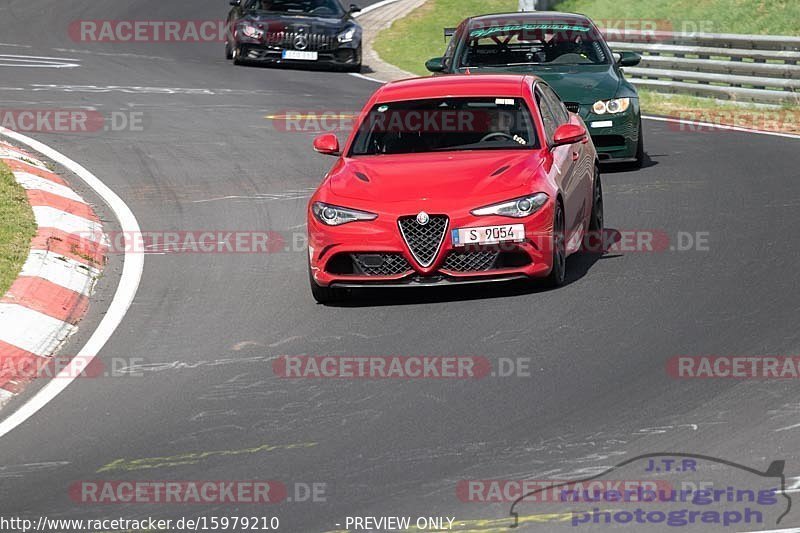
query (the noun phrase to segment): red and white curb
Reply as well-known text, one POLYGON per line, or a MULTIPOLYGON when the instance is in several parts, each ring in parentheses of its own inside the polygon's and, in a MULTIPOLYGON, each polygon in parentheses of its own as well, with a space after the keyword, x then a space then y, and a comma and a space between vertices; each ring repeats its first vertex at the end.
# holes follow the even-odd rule
POLYGON ((24 387, 24 381, 19 378, 21 371, 43 367, 43 358, 51 357, 78 328, 77 324, 87 310, 89 299, 104 264, 108 244, 98 217, 90 206, 70 188, 68 183, 33 155, 4 141, 0 141, 0 160, 11 169, 16 180, 25 190, 33 211, 38 228, 28 257, 19 276, 5 295, 0 298, 0 405, 4 404, 24 387))

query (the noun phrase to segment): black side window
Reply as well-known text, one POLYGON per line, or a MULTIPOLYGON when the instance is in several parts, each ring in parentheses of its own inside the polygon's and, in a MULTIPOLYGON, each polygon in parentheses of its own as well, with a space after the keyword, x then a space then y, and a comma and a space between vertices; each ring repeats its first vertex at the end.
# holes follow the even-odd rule
POLYGON ((536 93, 535 91, 537 107, 539 108, 543 121, 548 143, 552 143, 555 131, 558 126, 558 122, 546 101, 546 100, 541 91, 541 88, 537 86, 536 93))
POLYGON ((557 121, 558 125, 569 123, 569 115, 563 103, 558 96, 553 90, 552 88, 546 85, 540 85, 544 95, 545 99, 557 121))

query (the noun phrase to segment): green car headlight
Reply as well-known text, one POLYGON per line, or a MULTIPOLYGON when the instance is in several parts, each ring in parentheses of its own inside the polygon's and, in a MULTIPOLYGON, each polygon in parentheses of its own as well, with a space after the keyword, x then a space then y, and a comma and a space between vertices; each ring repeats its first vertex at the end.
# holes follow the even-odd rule
POLYGON ((630 98, 623 98, 608 100, 602 100, 595 102, 592 108, 594 113, 599 115, 608 114, 615 114, 625 112, 630 106, 630 98))

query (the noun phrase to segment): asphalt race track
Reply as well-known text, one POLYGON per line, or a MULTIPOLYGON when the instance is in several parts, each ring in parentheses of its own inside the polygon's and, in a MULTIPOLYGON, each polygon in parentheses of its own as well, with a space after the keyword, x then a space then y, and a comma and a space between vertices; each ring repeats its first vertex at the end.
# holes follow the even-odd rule
MULTIPOLYGON (((474 521, 474 531, 505 531, 510 504, 480 505, 460 502, 454 490, 459 480, 506 478, 553 479, 610 466, 629 456, 663 451, 705 454, 764 470, 772 460, 786 460, 787 483, 800 474, 799 433, 800 411, 796 380, 675 380, 666 375, 666 361, 674 355, 796 355, 800 350, 797 215, 800 204, 800 146, 795 139, 730 132, 691 132, 663 122, 644 121, 650 164, 641 171, 604 172, 606 226, 621 231, 659 230, 675 241, 679 232, 708 234, 708 250, 615 253, 571 258, 566 287, 552 291, 515 286, 449 290, 358 293, 355 300, 336 306, 317 306, 310 296, 303 246, 272 254, 148 254, 141 286, 129 314, 100 355, 104 361, 143 359, 142 374, 123 378, 76 380, 64 393, 0 441, 0 515, 86 518, 111 516, 173 518, 207 514, 280 516, 282 532, 342 531, 347 516, 451 516, 474 521), (287 483, 326 483, 326 502, 286 503, 256 510, 246 505, 87 505, 74 502, 67 491, 77 480, 281 480, 287 483), (272 373, 271 358, 280 355, 466 355, 530 359, 530 377, 489 377, 479 380, 283 380, 272 373)), ((358 110, 378 84, 342 73, 237 67, 224 60, 221 44, 166 43, 114 44, 72 42, 66 26, 76 19, 220 19, 228 8, 223 0, 4 0, 0 14, 0 53, 78 59, 78 68, 0 67, 0 108, 51 107, 143 112, 143 131, 31 135, 88 167, 127 203, 145 231, 264 230, 303 235, 306 200, 334 160, 312 153, 312 134, 283 132, 264 116, 297 109, 358 110)), ((104 282, 110 296, 121 258, 117 255, 104 282)), ((83 329, 97 321, 104 305, 101 295, 83 329)), ((800 525, 797 507, 779 526, 800 525)), ((2 412, 4 417, 34 392, 33 388, 2 412)), ((80 349, 79 336, 64 351, 80 349)), ((744 530, 708 526, 706 531, 744 530)), ((774 523, 751 529, 777 529, 774 523)))

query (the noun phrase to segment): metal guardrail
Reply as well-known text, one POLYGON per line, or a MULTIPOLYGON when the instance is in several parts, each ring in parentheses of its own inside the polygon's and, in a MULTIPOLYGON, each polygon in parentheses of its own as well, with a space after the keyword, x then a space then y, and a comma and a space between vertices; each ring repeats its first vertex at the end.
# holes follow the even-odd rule
POLYGON ((637 31, 608 29, 603 31, 613 51, 636 51, 644 56, 640 66, 624 68, 630 81, 636 85, 657 91, 708 96, 725 99, 771 104, 800 104, 800 37, 727 34, 685 34, 660 31, 637 31))

